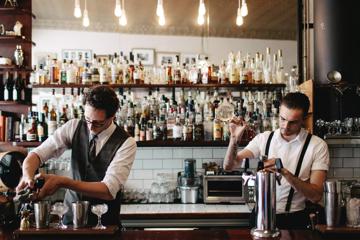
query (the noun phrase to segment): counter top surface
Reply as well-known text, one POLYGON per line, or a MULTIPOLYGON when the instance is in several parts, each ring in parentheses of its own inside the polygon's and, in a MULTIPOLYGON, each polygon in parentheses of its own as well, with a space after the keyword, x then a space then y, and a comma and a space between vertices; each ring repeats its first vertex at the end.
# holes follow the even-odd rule
MULTIPOLYGON (((241 239, 248 240, 253 239, 250 233, 250 229, 221 229, 217 230, 201 230, 183 231, 177 230, 155 231, 145 231, 141 230, 133 231, 128 231, 122 232, 112 236, 108 236, 90 235, 86 234, 82 236, 77 234, 78 235, 71 235, 61 236, 61 234, 56 234, 54 233, 45 235, 41 234, 41 235, 36 234, 28 235, 16 234, 17 239, 88 239, 99 239, 101 236, 101 239, 143 239, 172 240, 179 239, 183 240, 190 239, 223 240, 241 239)), ((305 240, 303 239, 320 240, 325 239, 322 235, 317 232, 308 230, 281 230, 281 235, 277 240, 281 239, 284 240, 305 240)), ((11 239, 9 238, 2 238, 0 233, 0 239, 11 239)), ((6 236, 10 237, 11 235, 6 236)))
POLYGON ((237 213, 241 214, 246 213, 250 213, 248 206, 244 204, 236 204, 232 205, 226 204, 123 204, 121 207, 121 215, 142 214, 196 214, 231 213, 237 213))

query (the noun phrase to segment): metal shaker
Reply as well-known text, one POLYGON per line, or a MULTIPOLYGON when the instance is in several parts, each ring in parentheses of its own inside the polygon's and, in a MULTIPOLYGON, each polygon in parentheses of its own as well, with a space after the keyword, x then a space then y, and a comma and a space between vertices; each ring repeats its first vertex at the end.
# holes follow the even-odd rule
POLYGON ((338 182, 334 181, 327 181, 324 183, 325 201, 325 210, 326 222, 327 226, 331 227, 338 226, 340 222, 341 208, 341 201, 340 186, 338 182))
POLYGON ((34 203, 35 222, 36 226, 37 229, 48 228, 49 226, 50 208, 50 202, 48 201, 41 201, 34 203))
POLYGON ((87 201, 78 201, 72 203, 73 221, 73 228, 75 229, 79 228, 84 227, 87 225, 88 216, 89 202, 87 201))

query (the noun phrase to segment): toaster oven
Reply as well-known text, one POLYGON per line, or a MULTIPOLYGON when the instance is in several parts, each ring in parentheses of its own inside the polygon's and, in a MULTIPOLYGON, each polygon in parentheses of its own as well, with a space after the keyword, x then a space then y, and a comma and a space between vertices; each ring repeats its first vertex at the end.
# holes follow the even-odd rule
POLYGON ((245 203, 247 193, 244 193, 249 189, 243 185, 243 180, 241 174, 237 175, 205 175, 203 179, 203 198, 205 203, 245 203))

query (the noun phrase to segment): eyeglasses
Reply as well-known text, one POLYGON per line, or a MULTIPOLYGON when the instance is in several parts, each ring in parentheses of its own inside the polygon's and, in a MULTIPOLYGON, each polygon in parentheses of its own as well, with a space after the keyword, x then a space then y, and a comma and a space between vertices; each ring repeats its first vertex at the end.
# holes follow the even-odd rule
POLYGON ((92 121, 88 119, 85 117, 84 116, 84 120, 85 120, 87 124, 90 124, 94 127, 99 128, 104 126, 107 122, 107 121, 109 118, 106 119, 102 121, 92 121))

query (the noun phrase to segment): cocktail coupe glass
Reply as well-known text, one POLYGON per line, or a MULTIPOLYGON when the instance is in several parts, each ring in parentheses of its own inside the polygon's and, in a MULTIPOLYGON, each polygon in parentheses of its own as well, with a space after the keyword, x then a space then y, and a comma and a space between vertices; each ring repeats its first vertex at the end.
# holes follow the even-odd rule
POLYGON ((65 213, 69 210, 69 207, 63 203, 62 202, 58 202, 53 205, 51 210, 51 214, 57 215, 59 216, 59 220, 58 224, 56 228, 61 229, 66 229, 69 227, 63 223, 63 217, 65 213))
POLYGON ((93 213, 98 216, 98 221, 97 225, 92 229, 106 229, 106 226, 102 225, 101 218, 101 216, 107 212, 108 211, 108 207, 107 204, 96 204, 98 205, 93 205, 91 208, 92 213, 93 213))

